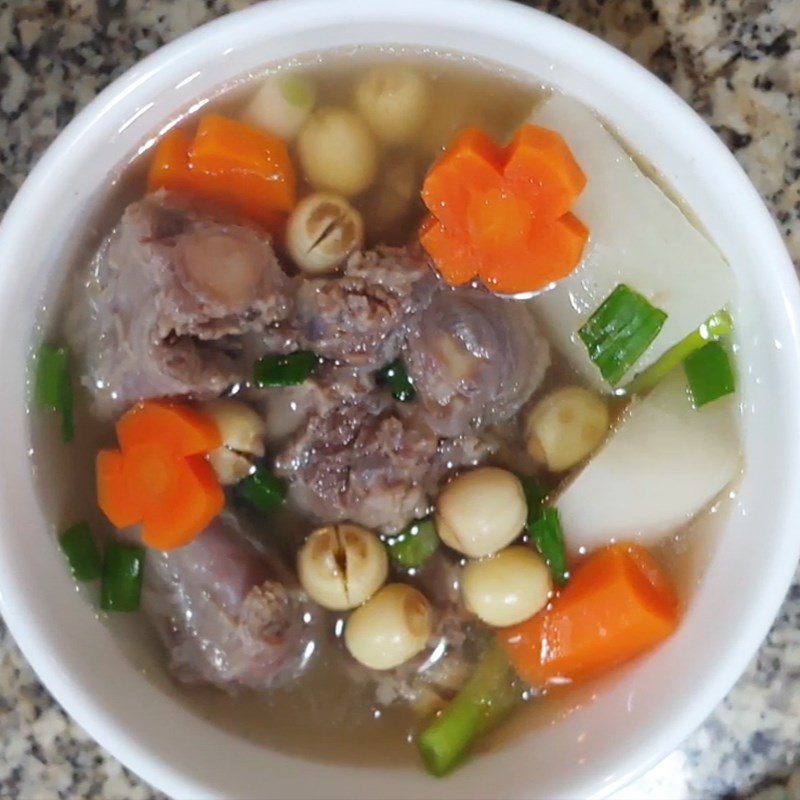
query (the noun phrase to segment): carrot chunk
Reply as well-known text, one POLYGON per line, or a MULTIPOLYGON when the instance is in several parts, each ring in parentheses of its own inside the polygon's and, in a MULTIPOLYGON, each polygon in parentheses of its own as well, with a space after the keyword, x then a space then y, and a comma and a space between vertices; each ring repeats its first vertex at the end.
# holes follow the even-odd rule
POLYGON ((468 209, 468 228, 470 241, 478 252, 494 256, 506 254, 524 258, 526 246, 535 221, 533 210, 524 199, 505 188, 498 188, 473 197, 468 209))
POLYGON ((467 225, 467 209, 473 195, 499 188, 502 182, 503 151, 486 133, 478 129, 472 128, 462 132, 429 171, 423 184, 422 197, 427 208, 453 233, 464 233, 467 225))
POLYGON ((420 232, 420 239, 445 280, 456 285, 478 277, 488 288, 501 293, 537 291, 568 275, 580 262, 588 237, 588 230, 569 210, 585 186, 586 178, 563 139, 557 132, 527 124, 519 130, 509 146, 503 150, 482 132, 473 128, 463 132, 430 170, 425 180, 421 197, 439 226, 427 221, 420 232))
POLYGON ((485 285, 494 291, 507 294, 531 291, 530 276, 534 272, 538 277, 538 288, 543 288, 562 279, 571 273, 580 259, 588 237, 588 229, 573 215, 569 213, 556 220, 541 220, 534 218, 527 242, 515 250, 496 248, 494 258, 481 266, 480 276, 485 285))
POLYGON ((429 216, 421 227, 419 235, 422 245, 434 260, 439 271, 444 279, 451 285, 461 285, 470 281, 478 274, 478 265, 472 250, 468 247, 464 238, 452 235, 444 227, 435 217, 429 216))
POLYGON ((221 512, 224 505, 224 493, 210 464, 203 457, 193 456, 185 459, 174 468, 173 477, 159 501, 151 506, 143 515, 143 541, 150 546, 164 550, 186 545, 221 512))
POLYGON ((226 206, 260 223, 273 232, 281 231, 287 215, 296 202, 296 177, 286 145, 282 140, 238 122, 216 115, 202 118, 194 142, 184 130, 174 130, 167 133, 156 147, 148 176, 148 188, 152 191, 161 188, 189 195, 226 206))
POLYGON ((187 456, 214 450, 222 444, 220 433, 213 420, 185 404, 162 401, 147 401, 136 405, 119 419, 116 425, 117 438, 123 450, 127 450, 140 443, 155 443, 177 456, 187 456))
POLYGON ((97 490, 99 507, 116 527, 125 527, 142 522, 144 542, 154 547, 168 549, 186 544, 204 529, 224 506, 224 493, 205 455, 221 445, 221 436, 215 423, 187 405, 157 401, 139 403, 121 417, 116 426, 120 450, 102 450, 97 455, 97 490))
POLYGON ((508 149, 504 175, 510 188, 518 195, 527 199, 539 215, 554 219, 566 214, 573 205, 586 185, 586 177, 562 136, 557 132, 534 125, 524 125, 517 132, 508 149))
POLYGON ((198 181, 191 169, 189 159, 189 152, 191 145, 191 140, 189 136, 184 130, 174 129, 165 134, 157 146, 148 172, 148 188, 152 191, 162 188, 177 192, 195 195, 202 193, 202 181, 198 181))
POLYGON ((616 544, 594 552, 577 568, 571 581, 546 610, 519 625, 502 630, 498 635, 520 676, 534 686, 543 687, 551 683, 577 682, 591 678, 643 653, 667 638, 677 627, 679 616, 677 599, 669 583, 652 557, 642 547, 632 544, 616 544))
POLYGON ((123 460, 122 475, 129 490, 135 490, 142 511, 138 522, 149 508, 162 502, 163 497, 173 488, 176 480, 176 455, 172 449, 161 442, 143 440, 124 447, 122 451, 123 460))
POLYGON ((286 143, 278 137, 245 124, 219 115, 207 115, 201 119, 190 154, 193 169, 212 175, 236 175, 243 180, 243 190, 259 187, 259 200, 274 211, 290 212, 296 203, 295 174, 286 143))
POLYGON ((98 454, 96 462, 96 472, 98 503, 99 507, 115 527, 122 529, 137 523, 141 520, 143 512, 137 496, 132 493, 123 476, 123 458, 121 452, 114 450, 101 450, 98 454))

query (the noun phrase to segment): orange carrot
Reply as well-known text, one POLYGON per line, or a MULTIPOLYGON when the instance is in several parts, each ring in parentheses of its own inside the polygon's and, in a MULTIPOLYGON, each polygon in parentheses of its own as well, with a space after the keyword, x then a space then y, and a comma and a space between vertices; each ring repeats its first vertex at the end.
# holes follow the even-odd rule
POLYGON ((223 491, 210 464, 202 456, 191 456, 178 465, 174 472, 174 479, 159 500, 145 511, 143 518, 143 541, 150 546, 165 550, 186 545, 222 511, 225 499, 223 491))
POLYGON ((121 452, 114 450, 101 450, 98 454, 96 462, 98 502, 99 507, 115 527, 122 529, 131 526, 141 520, 142 512, 138 499, 130 491, 130 487, 126 485, 123 475, 123 458, 121 452))
POLYGON ((539 289, 568 276, 580 260, 589 231, 578 218, 569 213, 555 220, 542 220, 534 219, 529 232, 525 258, 520 258, 518 252, 498 248, 493 259, 479 266, 479 275, 485 285, 494 291, 502 293, 517 293, 531 290, 530 278, 531 272, 538 276, 539 289))
POLYGON ((442 276, 449 284, 456 286, 469 282, 475 275, 475 258, 471 248, 467 247, 465 238, 450 234, 436 218, 430 214, 420 227, 419 238, 423 246, 436 263, 438 269, 442 276))
POLYGON ((522 197, 505 187, 501 187, 474 196, 468 206, 467 219, 467 227, 472 247, 480 254, 493 255, 511 255, 518 256, 524 249, 529 238, 535 219, 528 202, 522 197))
POLYGON ((186 194, 227 206, 259 222, 272 231, 279 231, 296 200, 296 178, 286 145, 282 140, 238 122, 214 115, 202 118, 194 142, 184 130, 173 130, 166 134, 156 147, 148 177, 148 188, 152 191, 161 188, 186 194))
POLYGON ((540 215, 545 215, 550 219, 556 219, 569 211, 586 185, 586 177, 562 136, 554 131, 534 125, 524 125, 519 129, 507 150, 507 158, 503 173, 509 186, 515 193, 527 198, 540 215))
POLYGON ((519 675, 535 687, 583 680, 591 678, 643 653, 667 638, 676 628, 679 618, 677 599, 669 583, 652 557, 640 546, 633 544, 615 544, 594 552, 577 568, 571 581, 546 609, 523 623, 500 631, 498 635, 519 675))
POLYGON ((260 200, 274 211, 289 212, 294 207, 296 200, 295 174, 286 143, 278 137, 245 124, 219 115, 208 115, 201 118, 190 155, 193 168, 211 175, 226 175, 235 174, 244 180, 245 176, 253 180, 243 183, 243 188, 252 189, 259 187, 260 200))
POLYGON ((202 195, 202 178, 192 172, 189 161, 189 152, 191 145, 191 140, 189 136, 184 130, 174 129, 164 135, 156 147, 148 175, 148 188, 152 191, 161 188, 165 188, 171 191, 194 195, 202 195))
POLYGON ((203 456, 221 445, 221 438, 216 424, 187 405, 156 400, 139 404, 122 416, 116 426, 120 450, 102 450, 97 456, 97 490, 99 507, 116 527, 125 527, 142 522, 144 543, 163 550, 186 544, 205 528, 223 508, 224 494, 212 468, 203 456))
POLYGON ((453 233, 465 233, 467 222, 467 209, 472 195, 498 188, 502 182, 503 152, 484 131, 472 128, 462 132, 429 171, 423 184, 422 197, 429 211, 453 233))
POLYGON ((509 293, 538 290, 568 275, 580 261, 588 236, 588 229, 569 211, 585 185, 586 179, 563 138, 555 132, 527 124, 521 128, 507 148, 501 149, 483 132, 473 129, 463 132, 431 169, 425 179, 422 196, 435 222, 427 220, 420 232, 420 239, 445 280, 455 285, 479 277, 486 286, 498 292, 509 293))
POLYGON ((119 419, 116 425, 116 432, 121 448, 125 451, 140 443, 155 443, 177 456, 187 456, 214 450, 222 444, 220 433, 214 421, 187 405, 162 401, 147 401, 136 405, 119 419))

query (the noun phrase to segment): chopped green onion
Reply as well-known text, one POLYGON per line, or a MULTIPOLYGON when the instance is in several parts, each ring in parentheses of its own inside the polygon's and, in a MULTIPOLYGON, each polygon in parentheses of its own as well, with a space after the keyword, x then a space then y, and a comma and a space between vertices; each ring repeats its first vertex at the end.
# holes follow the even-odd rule
POLYGON ((552 507, 543 508, 539 517, 529 528, 530 533, 536 547, 547 563, 555 581, 558 586, 564 586, 568 581, 570 576, 564 540, 558 510, 552 507))
POLYGON ((316 96, 316 90, 314 85, 310 79, 302 75, 296 73, 292 73, 278 78, 278 84, 282 95, 289 104, 301 108, 311 108, 315 102, 316 96))
POLYGON ((236 495, 264 513, 268 513, 280 507, 285 501, 287 490, 285 482, 275 476, 265 466, 259 466, 253 473, 238 483, 235 488, 236 495))
POLYGON ((527 506, 527 520, 526 524, 529 530, 536 520, 540 518, 544 501, 547 495, 547 491, 536 478, 526 477, 520 479, 525 497, 527 506))
POLYGON ((437 550, 439 546, 439 540, 434 521, 430 518, 413 521, 398 533, 394 534, 387 539, 386 546, 392 560, 397 564, 406 568, 414 568, 422 566, 437 550))
POLYGON ((548 565, 557 585, 562 586, 568 582, 569 572, 563 534, 557 509, 543 506, 548 492, 536 478, 521 478, 527 505, 527 514, 526 527, 537 549, 548 565))
POLYGON ((66 348, 43 344, 38 352, 36 372, 35 393, 38 405, 44 409, 60 413, 62 418, 62 438, 66 443, 74 440, 73 397, 69 367, 69 356, 66 348))
POLYGON ((700 407, 735 391, 735 381, 732 367, 727 353, 724 347, 718 341, 712 341, 690 355, 684 362, 684 367, 695 407, 700 407))
POLYGON ((516 675, 500 643, 492 642, 478 664, 475 671, 467 683, 436 719, 420 734, 417 745, 426 767, 434 776, 443 776, 452 770, 463 758, 476 740, 505 717, 522 699, 522 690, 516 675))
POLYGON ((318 357, 314 353, 307 351, 298 351, 287 355, 269 356, 261 358, 256 364, 254 370, 254 382, 259 388, 281 387, 302 384, 312 375, 319 361, 318 357))
POLYGON ((615 288, 578 332, 588 351, 590 358, 610 385, 615 386, 646 350, 660 331, 667 317, 665 312, 651 305, 647 299, 621 283, 615 288))
POLYGON ((667 374, 684 361, 687 357, 701 348, 709 341, 715 341, 722 337, 731 333, 733 329, 733 320, 729 312, 722 310, 707 319, 702 325, 668 350, 655 362, 635 377, 624 390, 625 395, 639 394, 650 390, 662 380, 667 374))
POLYGON ((102 573, 102 560, 88 524, 83 522, 74 525, 63 532, 59 538, 59 542, 62 550, 66 556, 73 575, 79 581, 91 581, 100 577, 102 573))
POLYGON ((140 602, 145 554, 144 547, 124 545, 117 542, 111 542, 106 551, 102 577, 100 606, 104 611, 127 612, 138 610, 140 602))
POLYGON ((402 361, 397 359, 379 371, 377 377, 378 383, 385 386, 390 390, 393 397, 400 402, 411 402, 416 396, 416 391, 402 361))

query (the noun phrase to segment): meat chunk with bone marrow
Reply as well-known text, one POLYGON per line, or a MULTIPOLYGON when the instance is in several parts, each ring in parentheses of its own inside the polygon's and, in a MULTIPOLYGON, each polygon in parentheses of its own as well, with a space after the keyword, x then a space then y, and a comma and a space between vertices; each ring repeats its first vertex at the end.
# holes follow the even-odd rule
POLYGON ((143 598, 143 606, 169 653, 171 670, 179 681, 190 683, 210 683, 229 691, 244 688, 263 690, 282 685, 297 675, 305 665, 309 643, 313 637, 312 606, 277 559, 258 550, 237 528, 231 518, 219 517, 190 544, 168 552, 148 551, 143 598))
POLYGON ((400 248, 381 247, 372 251, 355 253, 347 260, 342 276, 304 281, 297 295, 297 318, 298 334, 303 346, 325 358, 357 366, 380 366, 396 358, 402 345, 408 320, 413 313, 427 305, 437 285, 437 280, 426 256, 417 248, 400 248))
POLYGON ((74 313, 68 325, 77 350, 86 354, 86 385, 95 397, 98 410, 112 412, 131 402, 156 396, 189 395, 199 398, 215 396, 245 376, 236 358, 240 334, 265 332, 288 319, 292 311, 293 282, 281 271, 268 234, 224 212, 160 191, 130 205, 109 237, 101 244, 90 266, 89 281, 78 287, 74 313))
POLYGON ((473 288, 441 289, 409 328, 407 344, 404 354, 407 370, 417 390, 419 400, 426 412, 429 423, 440 435, 449 436, 461 434, 471 426, 479 427, 507 420, 515 414, 541 384, 550 361, 548 343, 540 333, 528 308, 521 302, 502 299, 484 290, 473 288))
POLYGON ((300 508, 325 522, 349 520, 377 530, 393 531, 401 527, 411 518, 428 510, 427 483, 429 467, 437 449, 437 438, 429 429, 402 418, 392 409, 391 404, 381 393, 370 393, 353 403, 343 403, 310 415, 303 429, 276 458, 276 472, 289 481, 290 500, 300 508))

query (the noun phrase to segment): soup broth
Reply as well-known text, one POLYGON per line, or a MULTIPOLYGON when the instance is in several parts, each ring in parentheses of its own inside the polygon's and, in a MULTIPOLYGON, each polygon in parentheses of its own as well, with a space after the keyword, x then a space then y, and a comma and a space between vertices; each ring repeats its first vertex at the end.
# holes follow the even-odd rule
MULTIPOLYGON (((492 629, 462 610, 462 635, 468 639, 459 665, 433 692, 419 688, 414 679, 390 669, 379 674, 357 664, 345 639, 348 610, 324 611, 313 603, 303 606, 304 665, 291 680, 263 690, 229 681, 223 690, 194 675, 188 686, 171 676, 168 655, 145 614, 98 614, 98 619, 113 628, 122 647, 151 680, 200 716, 225 729, 269 747, 316 760, 404 767, 415 763, 415 733, 436 708, 445 704, 464 683, 492 629), (415 685, 407 697, 394 683, 415 685)), ((209 115, 246 120, 255 92, 273 76, 298 75, 314 89, 313 106, 353 109, 364 75, 390 65, 423 77, 428 95, 426 120, 408 141, 385 143, 376 134, 374 179, 348 199, 364 225, 363 249, 386 245, 404 247, 415 240, 428 211, 419 192, 434 163, 464 128, 480 128, 500 146, 506 146, 550 91, 490 64, 475 63, 452 55, 388 50, 360 50, 354 53, 331 53, 270 68, 222 90, 177 127, 192 138, 209 115)), ((143 151, 114 184, 96 219, 87 225, 85 252, 72 271, 57 309, 49 310, 43 324, 49 340, 71 343, 76 439, 70 445, 61 444, 59 419, 52 415, 34 412, 32 464, 56 533, 79 520, 88 522, 102 549, 121 536, 98 506, 96 475, 97 451, 118 448, 118 420, 132 402, 117 403, 113 392, 98 405, 98 386, 85 363, 93 357, 80 328, 85 324, 80 298, 96 290, 96 270, 86 268, 125 210, 152 189, 153 149, 143 151)), ((528 411, 540 399, 571 385, 594 391, 579 368, 554 345, 546 372, 509 417, 493 419, 489 412, 476 433, 440 436, 456 453, 440 456, 454 467, 436 475, 441 484, 477 465, 491 466, 542 482, 552 499, 580 473, 585 457, 568 470, 550 471, 526 444, 528 411)), ((277 551, 290 575, 306 536, 323 525, 342 522, 342 514, 326 517, 291 491, 284 507, 266 514, 248 505, 230 488, 227 513, 235 515, 238 534, 256 547, 277 551)), ((681 605, 690 602, 713 530, 731 500, 724 499, 658 538, 650 552, 679 592, 681 605)), ((505 733, 492 736, 481 747, 500 747, 506 737, 553 721, 593 694, 590 688, 557 691, 551 698, 543 687, 518 690, 530 702, 505 733)), ((257 389, 239 381, 216 393, 246 401, 273 426, 285 428, 304 413, 303 403, 284 389, 257 389)), ((297 134, 289 140, 288 153, 297 170, 297 197, 312 195, 318 188, 305 172, 297 134)), ((406 570, 394 563, 388 580, 417 586, 430 595, 429 566, 406 570)), ((295 281, 334 280, 330 277, 304 276, 280 233, 275 238, 277 256, 295 281)), ((628 418, 630 398, 607 394, 603 400, 611 417, 610 430, 628 418)), ((267 434, 263 464, 284 459, 287 436, 267 434)), ((448 652, 450 631, 428 646, 427 659, 431 664, 448 652)), ((472 554, 440 547, 457 576, 472 554)), ((532 299, 504 300, 540 319, 539 292, 532 299)), ((366 525, 390 539, 392 524, 366 525)), ((171 331, 164 347, 179 343, 186 334, 171 331)), ((88 603, 97 604, 95 585, 83 588, 88 603)), ((436 505, 436 492, 428 492, 425 514, 436 505)), ((531 362, 539 358, 534 342, 526 346, 531 362)), ((250 341, 234 348, 236 359, 252 345, 250 341)), ((573 557, 579 561, 588 548, 578 546, 573 557)), ((521 541, 534 552, 529 530, 521 541)), ((419 502, 403 523, 420 513, 419 502)), ((319 417, 338 413, 331 405, 319 417)), ((124 542, 133 541, 138 534, 125 533, 124 542)), ((638 531, 619 531, 622 540, 638 531)), ((417 396, 426 389, 416 381, 417 396)), ((335 365, 337 359, 317 353, 335 365)))

